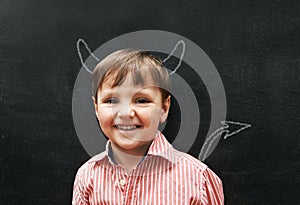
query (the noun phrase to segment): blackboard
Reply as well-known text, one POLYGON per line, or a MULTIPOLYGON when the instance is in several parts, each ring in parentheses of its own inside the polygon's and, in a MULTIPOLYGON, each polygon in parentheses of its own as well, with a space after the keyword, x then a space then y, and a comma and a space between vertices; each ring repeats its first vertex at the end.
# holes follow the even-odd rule
MULTIPOLYGON (((225 139, 223 135, 214 150, 204 161, 223 181, 226 204, 299 204, 300 179, 299 174, 300 137, 299 97, 300 39, 300 1, 182 1, 178 2, 158 1, 132 1, 128 2, 114 1, 39 1, 35 0, 15 1, 4 0, 0 4, 0 64, 1 68, 0 83, 0 126, 0 204, 71 204, 73 182, 77 169, 90 157, 82 145, 77 135, 73 121, 72 108, 73 90, 78 74, 83 71, 76 46, 77 39, 85 39, 92 51, 114 38, 134 31, 153 30, 171 32, 191 40, 205 52, 214 65, 223 83, 226 95, 226 121, 246 123, 252 126, 225 139)), ((197 100, 201 102, 201 126, 196 139, 188 152, 197 158, 205 141, 212 115, 209 94, 203 82, 189 67, 183 58, 182 66, 177 73, 189 81, 197 100)), ((171 113, 170 121, 178 125, 178 115, 171 113)), ((87 59, 90 54, 81 44, 83 58, 87 59)), ((170 60, 169 65, 176 65, 178 58, 170 60)), ((172 135, 176 130, 169 128, 166 133, 172 135)), ((156 53, 164 58, 166 53, 156 53)), ((174 100, 175 111, 179 107, 174 100)))

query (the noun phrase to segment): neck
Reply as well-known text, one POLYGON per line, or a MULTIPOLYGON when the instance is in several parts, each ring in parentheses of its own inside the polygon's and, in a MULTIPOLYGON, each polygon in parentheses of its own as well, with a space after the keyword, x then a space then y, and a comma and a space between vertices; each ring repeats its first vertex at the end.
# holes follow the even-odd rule
POLYGON ((142 149, 130 151, 121 149, 118 147, 111 144, 112 145, 113 157, 115 161, 119 164, 120 164, 125 168, 127 172, 129 172, 137 166, 141 161, 145 155, 148 150, 149 146, 151 145, 152 141, 141 148, 142 149))

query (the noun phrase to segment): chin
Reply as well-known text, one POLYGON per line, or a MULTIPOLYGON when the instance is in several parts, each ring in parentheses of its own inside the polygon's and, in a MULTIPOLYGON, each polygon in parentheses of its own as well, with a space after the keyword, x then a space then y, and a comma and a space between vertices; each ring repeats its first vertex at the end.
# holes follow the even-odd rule
POLYGON ((126 150, 129 150, 138 149, 142 147, 146 144, 148 143, 144 141, 145 142, 134 140, 130 140, 130 138, 127 142, 123 142, 119 143, 119 146, 126 150))
POLYGON ((136 151, 144 148, 147 149, 145 146, 149 145, 152 141, 153 140, 149 141, 143 141, 131 139, 126 138, 128 139, 126 139, 119 141, 115 142, 116 145, 120 148, 122 149, 120 150, 129 151, 136 151))

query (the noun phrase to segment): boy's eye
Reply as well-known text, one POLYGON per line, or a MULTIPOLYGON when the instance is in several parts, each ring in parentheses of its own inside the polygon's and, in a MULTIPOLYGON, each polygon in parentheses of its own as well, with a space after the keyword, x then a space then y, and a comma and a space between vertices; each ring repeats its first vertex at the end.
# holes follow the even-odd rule
POLYGON ((140 98, 136 100, 136 103, 141 104, 148 103, 151 101, 149 100, 144 98, 140 98))
POLYGON ((105 100, 104 103, 113 104, 119 103, 118 102, 118 100, 114 98, 109 98, 105 100))

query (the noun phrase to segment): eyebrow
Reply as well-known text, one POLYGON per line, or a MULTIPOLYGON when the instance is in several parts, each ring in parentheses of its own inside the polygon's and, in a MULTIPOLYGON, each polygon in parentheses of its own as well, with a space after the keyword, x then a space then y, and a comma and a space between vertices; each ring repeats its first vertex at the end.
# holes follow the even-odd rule
MULTIPOLYGON (((153 86, 148 86, 150 87, 146 87, 137 89, 137 91, 132 93, 132 96, 139 95, 147 95, 147 97, 149 97, 153 98, 151 91, 147 90, 149 89, 147 88, 158 89, 157 87, 153 86)), ((98 94, 99 99, 103 99, 114 96, 114 97, 118 97, 119 96, 118 92, 112 91, 108 91, 104 92, 100 92, 99 96, 98 94)))
POLYGON ((141 89, 139 90, 133 94, 136 95, 146 95, 150 97, 152 97, 152 93, 151 95, 150 91, 143 89, 141 89))
POLYGON ((100 100, 102 99, 109 98, 110 97, 115 96, 117 95, 113 93, 115 92, 104 92, 106 93, 101 92, 98 96, 100 100))

